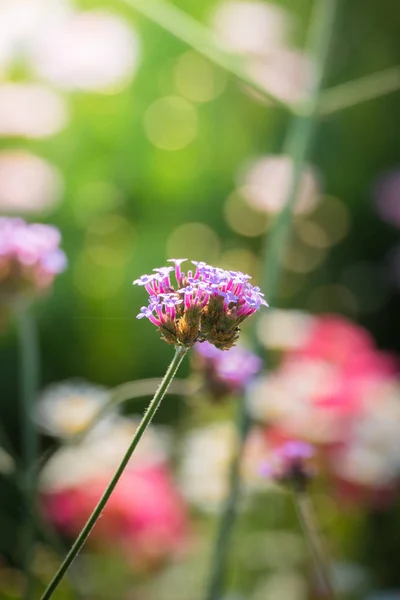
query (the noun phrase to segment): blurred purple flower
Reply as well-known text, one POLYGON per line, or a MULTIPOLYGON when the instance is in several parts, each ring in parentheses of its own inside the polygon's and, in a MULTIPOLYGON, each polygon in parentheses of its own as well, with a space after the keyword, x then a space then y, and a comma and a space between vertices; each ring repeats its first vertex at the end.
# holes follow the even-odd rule
POLYGON ((155 273, 142 276, 134 281, 135 285, 144 286, 149 295, 149 303, 147 307, 142 307, 138 318, 146 317, 157 326, 165 342, 176 345, 192 346, 195 342, 207 340, 223 351, 233 347, 238 337, 240 324, 264 305, 268 306, 259 288, 251 285, 248 281, 251 277, 240 272, 230 271, 210 266, 203 262, 191 261, 195 268, 183 273, 180 266, 187 259, 169 259, 174 263, 174 267, 164 267, 153 269, 155 273), (171 282, 171 275, 174 270, 177 284, 177 290, 171 282))
POLYGON ((47 288, 52 284, 55 276, 66 268, 67 262, 65 254, 59 247, 61 236, 57 228, 49 225, 37 224, 29 224, 19 218, 0 217, 0 296, 11 297, 21 293, 31 294, 47 288))
POLYGON ((260 468, 260 474, 279 483, 285 484, 298 491, 303 491, 306 487, 314 472, 310 466, 310 460, 314 457, 315 453, 313 446, 300 440, 289 440, 282 443, 274 449, 271 453, 270 459, 262 464, 260 468))
POLYGON ((206 341, 195 345, 196 353, 196 362, 204 372, 206 376, 207 383, 212 394, 218 398, 233 393, 240 393, 257 373, 261 370, 263 364, 261 359, 250 351, 242 347, 234 347, 228 352, 222 351, 206 341))

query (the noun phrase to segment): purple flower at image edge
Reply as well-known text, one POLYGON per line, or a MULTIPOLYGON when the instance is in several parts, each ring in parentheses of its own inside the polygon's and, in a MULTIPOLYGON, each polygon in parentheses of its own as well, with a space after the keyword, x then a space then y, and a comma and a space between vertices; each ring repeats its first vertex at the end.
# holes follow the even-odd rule
POLYGON ((0 285, 3 290, 12 290, 14 294, 23 291, 33 291, 43 289, 51 285, 55 276, 65 270, 67 263, 66 254, 58 247, 62 236, 57 228, 50 225, 35 223, 30 224, 19 218, 0 217, 0 262, 3 266, 0 276, 0 285))

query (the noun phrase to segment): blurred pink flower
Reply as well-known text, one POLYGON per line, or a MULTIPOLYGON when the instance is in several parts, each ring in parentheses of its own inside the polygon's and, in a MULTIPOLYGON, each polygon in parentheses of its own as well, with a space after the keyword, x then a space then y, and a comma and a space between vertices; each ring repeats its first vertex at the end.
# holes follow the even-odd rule
MULTIPOLYGON (((102 546, 110 544, 126 556, 138 570, 146 570, 156 568, 177 553, 184 550, 188 534, 188 520, 184 503, 174 485, 171 474, 166 466, 162 464, 127 469, 121 478, 91 536, 91 540, 95 545, 102 546)), ((107 483, 102 477, 75 486, 43 491, 42 504, 45 516, 61 531, 65 534, 73 536, 77 535, 99 499, 107 483)))
POLYGON ((374 343, 372 338, 367 331, 342 317, 335 315, 322 315, 315 319, 310 328, 308 337, 303 344, 294 355, 321 359, 336 363, 342 366, 346 365, 348 361, 353 359, 360 352, 370 351, 374 349, 374 343))
POLYGON ((352 489, 352 496, 357 496, 356 491, 369 491, 359 495, 367 501, 396 486, 400 475, 400 444, 397 440, 400 427, 400 387, 397 383, 398 361, 394 356, 378 351, 371 336, 361 327, 343 318, 333 315, 322 315, 313 321, 307 338, 301 346, 286 353, 279 368, 256 384, 252 392, 250 405, 255 417, 292 439, 316 444, 318 448, 318 457, 332 478, 337 490, 352 489))
POLYGON ((29 59, 34 72, 54 85, 66 90, 78 90, 103 92, 115 92, 127 84, 138 67, 140 51, 140 43, 135 31, 122 16, 103 10, 73 13, 53 26, 45 29, 32 41, 29 59))
POLYGON ((236 0, 224 0, 216 5, 211 16, 213 30, 222 45, 232 52, 249 55, 264 56, 277 49, 283 47, 287 43, 288 31, 291 24, 289 15, 282 7, 275 4, 257 0, 248 1, 236 0))
POLYGON ((0 136, 19 136, 33 139, 46 137, 56 134, 65 127, 68 117, 66 104, 62 96, 50 89, 38 84, 26 83, 9 83, 1 86, 0 91, 0 136))
POLYGON ((65 254, 59 247, 61 236, 59 230, 55 227, 38 223, 28 224, 23 219, 0 217, 0 296, 13 299, 16 295, 23 294, 29 295, 47 288, 51 285, 56 275, 64 270, 67 262, 65 254))
POLYGON ((21 150, 2 150, 0 154, 0 210, 7 213, 19 214, 24 213, 47 213, 59 202, 62 189, 62 178, 60 172, 46 160, 30 152, 21 150))
MULTIPOLYGON (((271 155, 263 156, 244 164, 237 177, 238 190, 246 202, 258 211, 273 214, 279 212, 285 204, 290 187, 293 165, 291 158, 287 155, 271 155)), ((305 165, 301 178, 298 197, 294 208, 295 214, 306 214, 312 211, 318 203, 320 198, 320 180, 315 168, 310 165, 305 165)))

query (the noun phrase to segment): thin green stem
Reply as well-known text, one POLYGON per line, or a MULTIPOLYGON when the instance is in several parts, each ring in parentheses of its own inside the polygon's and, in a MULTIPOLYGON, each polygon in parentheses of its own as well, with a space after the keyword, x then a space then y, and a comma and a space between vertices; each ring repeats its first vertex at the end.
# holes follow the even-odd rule
MULTIPOLYGON (((114 410, 120 405, 129 400, 143 398, 147 396, 153 396, 162 380, 161 378, 149 378, 125 383, 113 388, 110 392, 110 399, 97 412, 83 429, 64 441, 64 445, 73 445, 78 444, 83 441, 97 423, 110 412, 114 410)), ((171 383, 166 393, 170 394, 186 396, 195 393, 196 389, 185 380, 174 379, 171 383)), ((58 450, 58 446, 53 446, 41 455, 35 466, 37 472, 40 472, 44 466, 58 450)), ((0 440, 1 438, 1 428, 0 430, 0 440)))
POLYGON ((221 592, 224 586, 226 573, 228 550, 231 538, 231 535, 236 518, 238 501, 240 494, 240 460, 250 424, 246 410, 243 410, 244 400, 238 404, 237 411, 237 424, 236 424, 238 435, 237 444, 234 456, 231 463, 229 481, 229 494, 223 507, 215 541, 212 557, 210 574, 206 596, 206 600, 219 600, 221 592))
POLYGON ((293 211, 297 198, 302 175, 315 129, 315 123, 323 76, 329 48, 335 12, 336 0, 317 0, 315 11, 310 29, 309 42, 310 53, 314 58, 314 75, 309 96, 299 107, 299 115, 293 117, 284 146, 284 153, 290 157, 292 164, 292 174, 285 204, 277 216, 269 233, 268 240, 264 247, 264 266, 261 278, 261 287, 266 290, 267 296, 271 305, 274 304, 276 294, 278 290, 281 267, 280 257, 286 245, 290 233, 293 211))
POLYGON ((318 108, 318 113, 323 116, 332 114, 333 113, 388 94, 400 90, 400 67, 396 66, 391 68, 350 81, 326 90, 322 93, 318 108))
MULTIPOLYGON (((34 467, 38 452, 38 442, 37 435, 33 420, 33 408, 38 388, 39 372, 39 355, 37 333, 34 320, 26 307, 21 308, 16 312, 19 340, 21 395, 21 427, 22 449, 22 464, 21 483, 28 506, 34 507, 36 500, 36 477, 34 467)), ((35 532, 34 511, 27 510, 23 530, 23 564, 26 577, 26 583, 23 598, 28 600, 34 596, 34 579, 31 567, 33 558, 35 539, 35 532)))
MULTIPOLYGON (((292 117, 292 122, 287 135, 285 150, 292 160, 292 174, 286 202, 275 220, 263 252, 263 266, 260 285, 266 292, 268 300, 273 304, 277 292, 281 270, 280 258, 288 238, 290 231, 293 210, 296 200, 303 170, 310 146, 314 129, 314 124, 321 88, 323 74, 330 44, 336 5, 336 0, 318 0, 311 23, 308 47, 310 54, 314 59, 314 74, 309 96, 298 108, 297 115, 292 117)), ((236 454, 231 469, 231 477, 229 494, 219 522, 212 561, 210 580, 206 596, 207 600, 220 600, 225 584, 225 567, 236 517, 236 508, 240 494, 240 463, 242 451, 236 454)), ((243 449, 249 427, 249 418, 247 414, 247 403, 244 401, 239 404, 238 425, 238 434, 241 441, 240 448, 243 449)), ((257 320, 252 330, 253 346, 258 348, 257 329, 257 320)))
POLYGON ((312 504, 308 495, 306 492, 294 492, 293 497, 298 516, 299 521, 302 527, 304 535, 307 541, 312 559, 320 579, 324 586, 327 598, 334 600, 337 598, 331 578, 330 560, 322 537, 318 527, 312 504))
MULTIPOLYGON (((74 444, 80 442, 102 418, 121 404, 129 400, 142 398, 153 395, 161 383, 162 379, 158 378, 150 378, 141 380, 126 382, 112 389, 110 395, 110 399, 93 417, 83 430, 74 435, 68 442, 74 444)), ((167 393, 186 396, 189 392, 189 387, 186 380, 179 380, 175 379, 170 385, 167 393)))
POLYGON ((49 600, 58 586, 67 570, 73 562, 86 541, 107 503, 143 434, 152 420, 187 351, 187 348, 181 347, 176 347, 175 354, 173 359, 160 385, 148 407, 136 431, 132 441, 126 453, 103 494, 60 567, 43 594, 41 600, 49 600))
POLYGON ((122 0, 127 4, 196 50, 214 63, 226 70, 251 87, 265 98, 277 105, 294 112, 296 107, 291 107, 275 96, 249 74, 244 57, 226 51, 211 30, 172 4, 163 0, 122 0))

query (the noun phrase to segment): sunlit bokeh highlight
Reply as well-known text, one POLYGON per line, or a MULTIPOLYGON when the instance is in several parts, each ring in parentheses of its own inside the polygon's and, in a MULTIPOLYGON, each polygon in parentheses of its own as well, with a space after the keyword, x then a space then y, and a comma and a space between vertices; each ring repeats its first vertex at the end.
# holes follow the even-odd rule
MULTIPOLYGON (((280 211, 286 200, 290 187, 292 165, 289 157, 284 155, 270 155, 253 161, 243 167, 239 173, 238 180, 240 192, 244 199, 257 210, 269 213, 275 213, 280 211)), ((312 211, 317 205, 319 198, 319 182, 314 169, 307 167, 302 176, 298 196, 294 210, 297 215, 312 211)))
POLYGON ((67 90, 89 90, 115 92, 128 83, 138 66, 139 52, 139 41, 134 31, 120 16, 104 11, 93 11, 74 14, 50 28, 35 39, 30 54, 30 60, 32 68, 36 74, 53 84, 67 90))
POLYGON ((46 213, 54 209, 61 198, 63 183, 59 170, 43 158, 25 150, 2 150, 0 154, 0 211, 11 213, 46 213))
POLYGON ((68 118, 68 110, 65 100, 53 91, 42 86, 31 84, 6 84, 0 87, 0 136, 14 136, 30 138, 39 138, 46 137, 56 134, 66 126, 68 118))
POLYGON ((183 98, 176 96, 158 98, 147 110, 144 117, 144 125, 147 137, 152 144, 161 149, 171 151, 183 149, 193 141, 197 133, 197 114, 195 108, 183 98))

